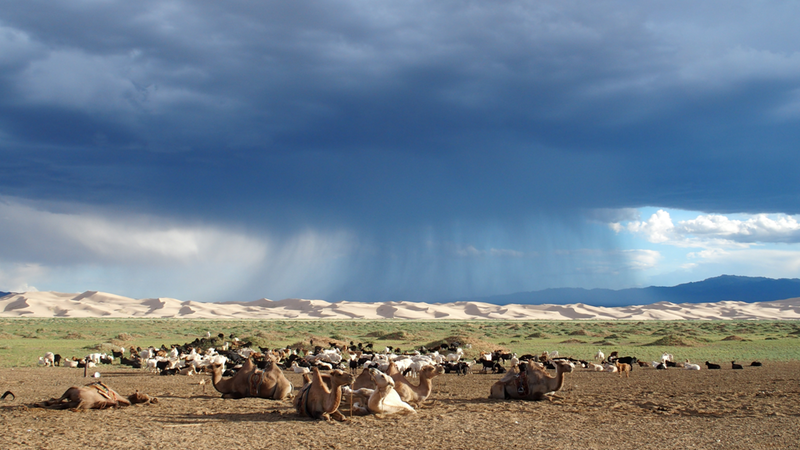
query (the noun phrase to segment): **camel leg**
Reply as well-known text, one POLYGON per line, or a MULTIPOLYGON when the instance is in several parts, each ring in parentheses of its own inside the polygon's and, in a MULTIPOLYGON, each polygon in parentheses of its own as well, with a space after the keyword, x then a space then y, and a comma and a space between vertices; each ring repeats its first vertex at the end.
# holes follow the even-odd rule
POLYGON ((340 422, 344 422, 348 420, 338 409, 332 413, 328 416, 328 421, 331 418, 340 422))

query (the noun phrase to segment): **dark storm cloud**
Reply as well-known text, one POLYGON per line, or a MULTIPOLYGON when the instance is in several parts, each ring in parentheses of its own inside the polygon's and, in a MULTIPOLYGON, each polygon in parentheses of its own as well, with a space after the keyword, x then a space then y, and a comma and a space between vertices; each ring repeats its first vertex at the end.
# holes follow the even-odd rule
MULTIPOLYGON (((376 3, 372 2, 29 2, 7 4, 0 15, 0 194, 38 201, 82 202, 113 209, 128 209, 288 234, 299 228, 355 230, 372 249, 352 257, 399 293, 411 278, 433 287, 438 279, 481 284, 483 290, 513 290, 475 280, 490 263, 463 262, 442 241, 464 249, 482 239, 488 229, 501 229, 502 239, 486 239, 476 251, 507 250, 544 257, 543 247, 594 240, 577 223, 585 210, 629 208, 650 205, 715 212, 798 212, 797 144, 800 139, 800 33, 793 24, 799 8, 786 2, 761 4, 714 2, 676 4, 599 2, 429 2, 376 3), (526 227, 544 217, 546 244, 526 227), (426 249, 430 228, 440 244, 426 249)), ((488 272, 524 280, 536 264, 531 258, 506 260, 488 272)), ((353 292, 355 281, 344 281, 337 293, 353 292)))

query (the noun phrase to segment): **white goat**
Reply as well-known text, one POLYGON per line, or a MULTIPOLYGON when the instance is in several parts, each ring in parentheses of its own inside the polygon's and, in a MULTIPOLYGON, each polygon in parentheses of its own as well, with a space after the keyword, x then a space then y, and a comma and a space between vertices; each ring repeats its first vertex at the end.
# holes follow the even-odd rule
POLYGON ((687 370, 701 370, 701 366, 697 364, 693 364, 688 361, 688 358, 684 364, 684 369, 687 370))
POLYGON ((55 355, 51 352, 46 352, 44 357, 40 357, 39 360, 39 364, 41 365, 48 366, 52 366, 54 365, 54 361, 55 355))
POLYGON ((604 371, 607 372, 614 373, 618 372, 618 368, 615 365, 611 364, 607 364, 605 365, 604 366, 604 371))

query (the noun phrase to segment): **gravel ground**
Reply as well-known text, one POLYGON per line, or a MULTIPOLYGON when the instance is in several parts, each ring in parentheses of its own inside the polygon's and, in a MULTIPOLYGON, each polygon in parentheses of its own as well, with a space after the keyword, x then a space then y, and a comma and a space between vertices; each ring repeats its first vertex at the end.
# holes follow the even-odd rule
MULTIPOLYGON (((446 374, 434 379, 434 404, 411 416, 354 417, 347 423, 318 422, 297 416, 290 402, 256 399, 222 400, 212 386, 198 383, 209 376, 160 376, 113 366, 100 367, 101 380, 124 396, 137 390, 159 398, 160 403, 112 410, 74 412, 35 408, 33 403, 60 396, 70 386, 88 384, 82 369, 46 368, 0 369, 0 391, 11 390, 17 399, 0 401, 0 449, 32 448, 55 449, 132 448, 182 449, 229 448, 396 449, 436 448, 440 449, 533 448, 566 449, 637 448, 800 449, 800 362, 766 363, 764 367, 756 368, 689 371, 674 369, 663 371, 635 368, 630 378, 579 370, 567 375, 562 399, 551 402, 496 401, 487 399, 490 386, 500 375, 474 374, 463 377, 446 374)), ((303 384, 297 374, 286 373, 296 386, 303 384)), ((347 404, 341 407, 347 416, 347 404)))

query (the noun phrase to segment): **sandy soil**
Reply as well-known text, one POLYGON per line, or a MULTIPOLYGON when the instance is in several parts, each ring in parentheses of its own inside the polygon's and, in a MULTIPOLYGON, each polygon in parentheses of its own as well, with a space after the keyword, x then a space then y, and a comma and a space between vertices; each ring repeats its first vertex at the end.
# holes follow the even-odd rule
MULTIPOLYGON (((410 416, 356 417, 345 423, 316 422, 298 416, 290 403, 258 399, 222 400, 210 385, 200 386, 201 377, 159 376, 112 366, 103 367, 101 379, 121 394, 128 395, 136 390, 159 397, 160 404, 110 410, 74 412, 34 408, 33 403, 61 395, 69 386, 88 384, 82 369, 52 368, 0 369, 0 391, 12 390, 17 399, 0 402, 0 449, 31 448, 58 449, 123 448, 194 449, 213 448, 311 448, 318 449, 375 448, 390 449, 441 448, 548 448, 552 449, 649 448, 790 449, 800 447, 800 362, 769 363, 760 368, 687 371, 676 369, 665 371, 636 368, 628 380, 613 374, 578 371, 567 375, 562 401, 546 402, 499 401, 487 399, 489 387, 500 375, 473 374, 463 377, 446 374, 435 379, 433 396, 437 403, 410 416)), ((297 385, 301 384, 298 375, 286 374, 297 385)))

